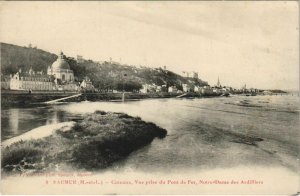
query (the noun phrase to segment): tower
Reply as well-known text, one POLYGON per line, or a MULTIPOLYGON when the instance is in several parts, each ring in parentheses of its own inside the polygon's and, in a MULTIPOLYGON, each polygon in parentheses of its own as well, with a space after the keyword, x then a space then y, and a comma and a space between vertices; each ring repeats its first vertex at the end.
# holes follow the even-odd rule
POLYGON ((220 82, 219 77, 218 75, 217 87, 221 87, 221 83, 220 82))

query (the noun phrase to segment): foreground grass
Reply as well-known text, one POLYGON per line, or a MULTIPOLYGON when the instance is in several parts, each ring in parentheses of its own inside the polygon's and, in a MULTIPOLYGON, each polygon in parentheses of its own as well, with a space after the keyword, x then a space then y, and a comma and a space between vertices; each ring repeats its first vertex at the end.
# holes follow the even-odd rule
POLYGON ((22 141, 11 145, 2 150, 2 171, 8 172, 49 171, 56 169, 62 165, 68 164, 73 167, 86 169, 90 170, 95 169, 99 169, 107 167, 114 162, 124 158, 135 150, 150 143, 155 137, 162 138, 166 135, 167 131, 151 123, 143 122, 139 117, 132 117, 122 113, 109 113, 98 111, 85 117, 81 122, 77 122, 71 130, 67 131, 59 130, 50 136, 36 140, 22 141))

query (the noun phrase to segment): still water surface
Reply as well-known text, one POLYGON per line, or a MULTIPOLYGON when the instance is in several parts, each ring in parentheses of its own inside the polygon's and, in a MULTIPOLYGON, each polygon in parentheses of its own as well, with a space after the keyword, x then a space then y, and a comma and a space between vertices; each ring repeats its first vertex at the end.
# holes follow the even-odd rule
POLYGON ((228 98, 182 99, 154 99, 126 102, 92 102, 70 103, 42 106, 31 108, 2 108, 1 117, 2 141, 9 138, 23 133, 40 126, 73 120, 79 118, 85 114, 100 110, 116 112, 124 112, 134 116, 140 116, 143 120, 155 123, 169 132, 165 139, 156 139, 149 145, 131 154, 127 159, 114 165, 109 169, 118 170, 167 171, 186 169, 227 168, 239 166, 277 166, 296 171, 299 157, 299 96, 264 96, 246 97, 238 96, 228 98), (252 143, 247 140, 245 136, 253 137, 262 140, 252 143))

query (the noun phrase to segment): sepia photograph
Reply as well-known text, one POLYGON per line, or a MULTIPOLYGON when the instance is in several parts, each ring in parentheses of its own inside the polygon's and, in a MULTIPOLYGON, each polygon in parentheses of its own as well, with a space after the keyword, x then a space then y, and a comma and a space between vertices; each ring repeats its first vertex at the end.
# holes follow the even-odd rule
POLYGON ((299 1, 44 1, 1 1, 0 6, 1 123, 1 195, 8 195, 163 195, 298 195, 300 191, 299 151, 300 147, 299 62, 299 1))

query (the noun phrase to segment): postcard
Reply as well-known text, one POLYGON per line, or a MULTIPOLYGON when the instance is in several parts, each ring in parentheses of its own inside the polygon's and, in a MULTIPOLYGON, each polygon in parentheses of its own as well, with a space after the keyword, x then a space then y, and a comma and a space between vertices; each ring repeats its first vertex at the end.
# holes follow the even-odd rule
POLYGON ((2 1, 0 5, 1 77, 1 195, 104 195, 109 194, 132 195, 299 195, 299 111, 299 3, 295 1, 48 1, 2 1))

